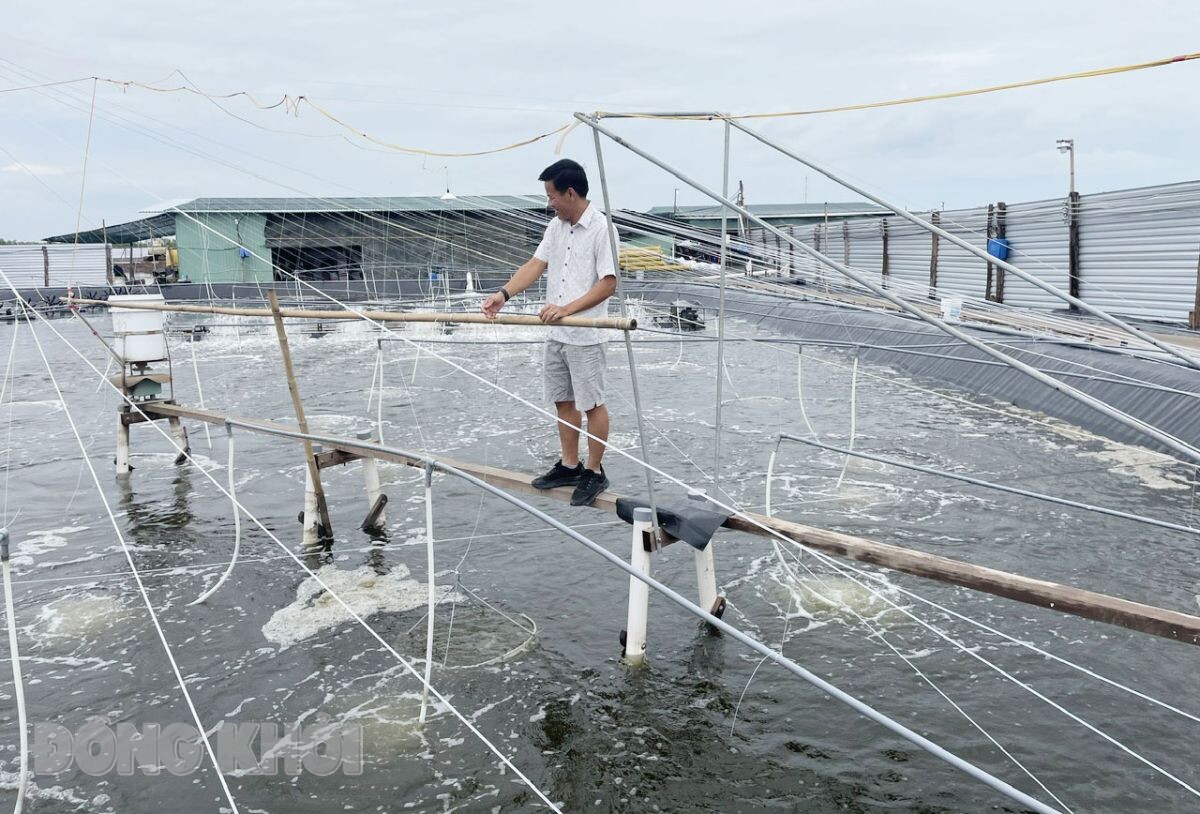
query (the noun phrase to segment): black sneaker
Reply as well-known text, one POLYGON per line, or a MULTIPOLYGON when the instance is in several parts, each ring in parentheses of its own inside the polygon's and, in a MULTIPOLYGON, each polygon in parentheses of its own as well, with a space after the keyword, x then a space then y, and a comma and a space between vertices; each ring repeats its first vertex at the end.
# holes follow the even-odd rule
POLYGON ((574 468, 565 467, 560 459, 548 472, 534 479, 530 484, 536 488, 544 490, 564 486, 574 485, 579 483, 585 471, 582 463, 577 463, 574 468))
POLYGON ((601 465, 599 474, 589 469, 584 469, 570 501, 572 506, 588 506, 592 504, 600 493, 607 489, 609 482, 601 465))

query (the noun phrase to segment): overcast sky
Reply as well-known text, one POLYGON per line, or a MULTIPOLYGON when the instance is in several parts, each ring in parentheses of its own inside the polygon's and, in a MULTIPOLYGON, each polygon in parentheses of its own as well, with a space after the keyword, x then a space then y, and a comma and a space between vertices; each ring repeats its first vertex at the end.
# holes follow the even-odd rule
MULTIPOLYGON (((218 2, 110 4, 9 0, 0 34, 0 89, 95 75, 178 87, 186 79, 212 94, 249 90, 265 103, 305 94, 356 128, 388 142, 445 151, 478 150, 510 143, 566 124, 573 110, 713 109, 740 113, 825 107, 970 88, 1200 51, 1200 6, 1190 2, 844 2, 618 2, 537 4, 513 2, 218 2)), ((92 84, 0 93, 0 238, 34 238, 74 230, 83 179, 82 226, 121 222, 156 204, 205 196, 440 195, 447 182, 458 195, 538 193, 537 173, 555 158, 555 137, 515 151, 464 160, 399 155, 355 139, 311 109, 259 111, 242 98, 216 104, 201 97, 99 85, 86 179, 83 168, 92 84)), ((763 121, 751 125, 915 210, 1050 198, 1067 191, 1067 160, 1054 149, 1057 137, 1077 139, 1078 188, 1085 193, 1198 178, 1195 135, 1200 130, 1200 60, 1146 71, 896 108, 763 121)), ((745 181, 748 202, 846 201, 855 197, 747 138, 734 134, 732 178, 745 181)), ((720 186, 721 125, 627 120, 611 124, 632 141, 713 186, 720 186)), ((604 145, 615 204, 635 208, 669 204, 708 203, 704 197, 612 143, 604 145)), ((579 127, 566 139, 563 154, 595 167, 591 133, 579 127)))

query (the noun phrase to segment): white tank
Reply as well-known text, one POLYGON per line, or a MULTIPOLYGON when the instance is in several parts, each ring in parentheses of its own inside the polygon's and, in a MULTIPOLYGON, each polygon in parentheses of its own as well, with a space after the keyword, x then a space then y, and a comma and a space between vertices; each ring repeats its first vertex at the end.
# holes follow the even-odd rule
POLYGON ((164 334, 165 312, 160 311, 125 309, 119 307, 121 302, 138 303, 163 303, 164 299, 161 294, 139 294, 135 295, 114 295, 109 297, 115 349, 118 355, 126 362, 151 362, 167 359, 166 339, 164 334))

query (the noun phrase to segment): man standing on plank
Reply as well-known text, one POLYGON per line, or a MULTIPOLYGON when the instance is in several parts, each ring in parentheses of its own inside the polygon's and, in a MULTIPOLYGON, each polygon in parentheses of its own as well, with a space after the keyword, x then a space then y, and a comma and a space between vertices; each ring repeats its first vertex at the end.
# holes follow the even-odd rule
MULTIPOLYGON (((582 165, 565 158, 547 167, 539 176, 556 216, 548 225, 533 257, 521 266, 502 288, 488 297, 481 308, 486 316, 495 317, 510 298, 526 289, 546 274, 546 303, 538 317, 551 326, 565 316, 607 317, 607 302, 617 288, 607 217, 587 200, 588 182, 582 165)), ((544 350, 544 393, 556 405, 561 458, 549 471, 531 482, 538 489, 575 485, 571 505, 589 505, 610 485, 601 463, 609 433, 609 415, 604 402, 605 340, 602 329, 559 326, 550 327, 544 350), (588 440, 586 466, 579 461, 579 439, 583 414, 587 417, 588 440)))

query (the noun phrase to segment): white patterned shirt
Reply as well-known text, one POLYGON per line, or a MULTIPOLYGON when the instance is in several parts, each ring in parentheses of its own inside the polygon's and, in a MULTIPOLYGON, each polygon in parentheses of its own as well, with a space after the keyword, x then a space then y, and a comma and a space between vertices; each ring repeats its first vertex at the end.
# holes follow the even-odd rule
MULTIPOLYGON (((575 225, 555 216, 548 225, 533 257, 547 263, 546 278, 547 304, 565 305, 583 296, 603 277, 616 275, 605 214, 590 203, 575 225)), ((605 330, 597 328, 551 326, 547 338, 571 345, 591 345, 606 341, 605 330)), ((608 316, 608 299, 572 316, 602 318, 608 316)))

